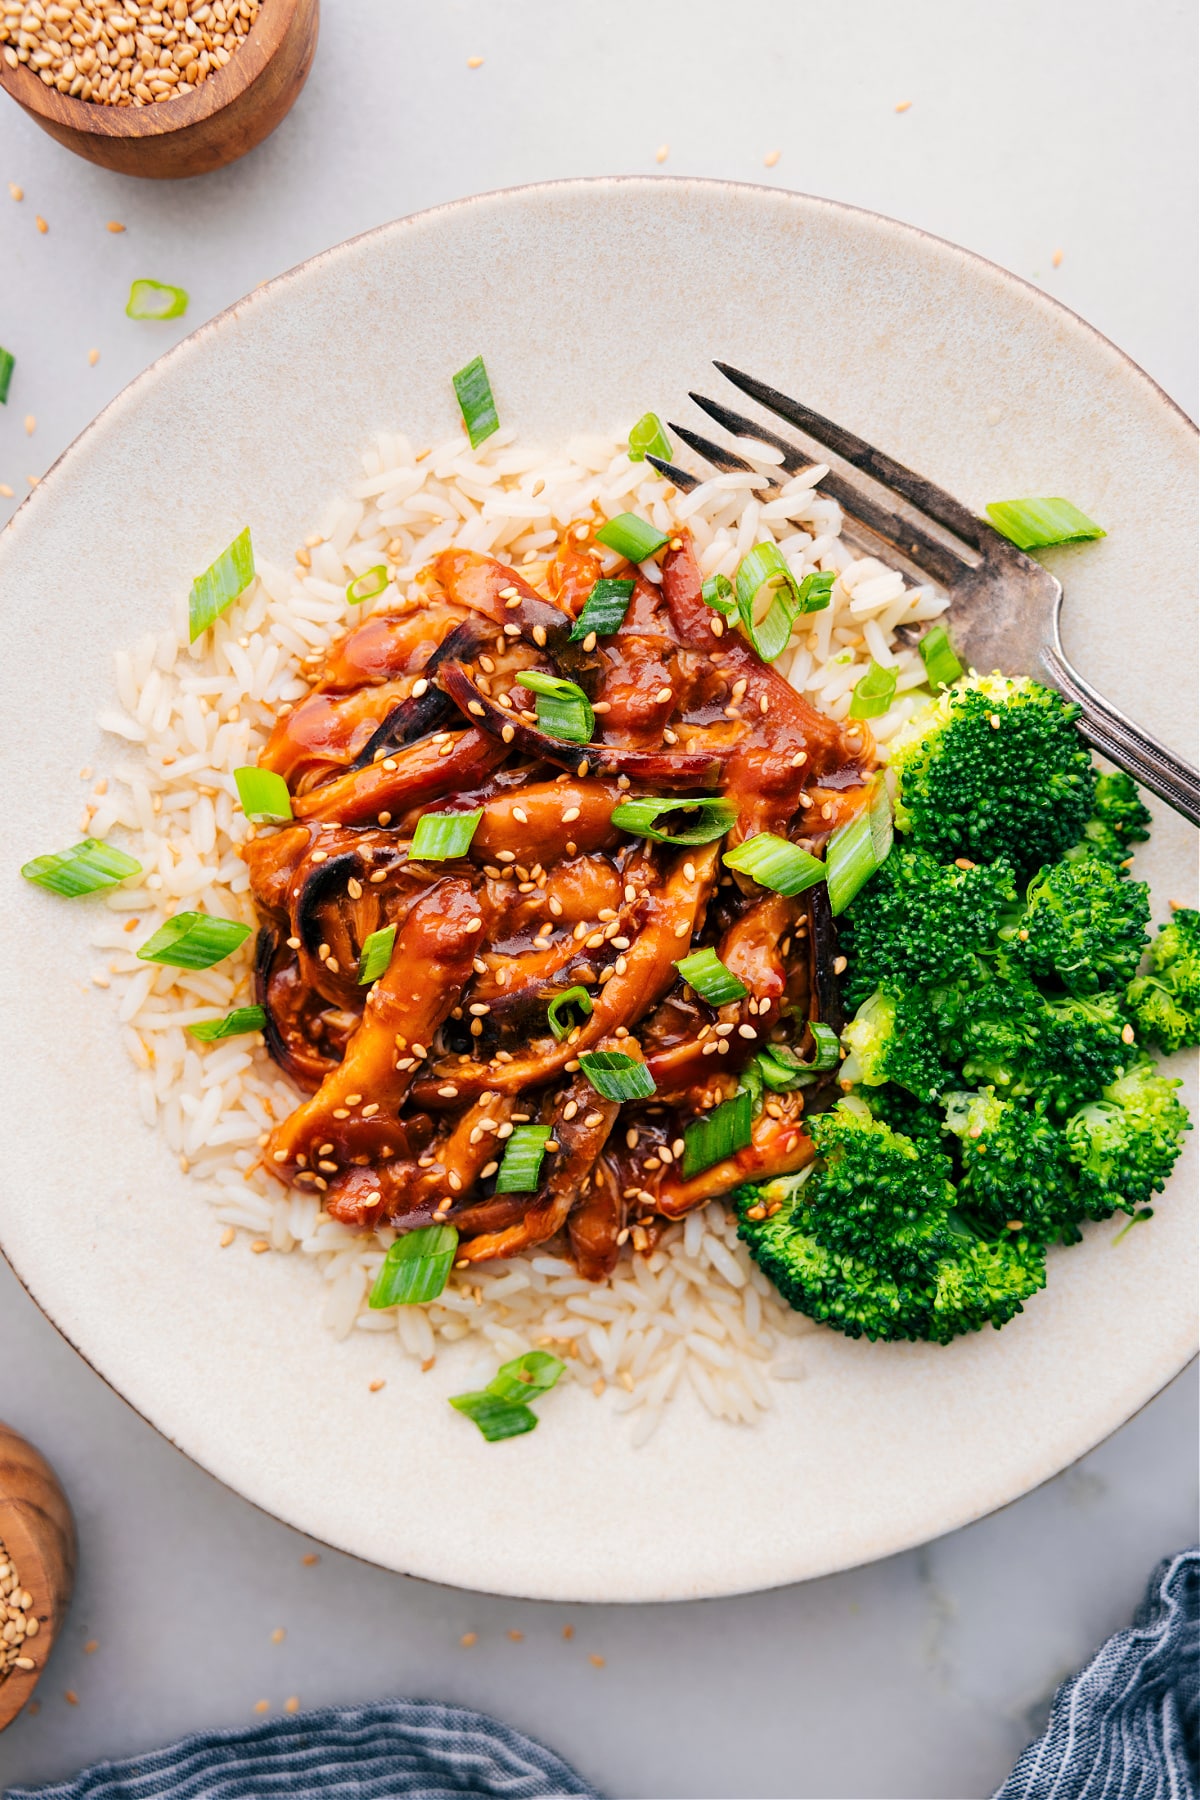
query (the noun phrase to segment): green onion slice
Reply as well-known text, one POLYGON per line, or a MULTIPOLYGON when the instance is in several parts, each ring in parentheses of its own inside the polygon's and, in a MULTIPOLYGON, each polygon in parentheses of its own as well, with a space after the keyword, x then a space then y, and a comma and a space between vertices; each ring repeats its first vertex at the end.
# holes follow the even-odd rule
POLYGON ((663 422, 655 412, 646 412, 629 431, 628 446, 629 461, 642 461, 649 453, 669 462, 672 454, 672 445, 663 422))
POLYGON ((659 552, 668 542, 668 537, 646 521, 630 513, 623 513, 615 517, 595 533, 596 541, 616 551, 632 563, 640 564, 659 552))
POLYGON ((142 872, 142 865, 119 849, 89 837, 67 851, 38 856, 21 867, 22 876, 49 891, 67 897, 77 897, 112 886, 142 872))
POLYGON ((487 372, 482 357, 477 356, 453 376, 453 383, 471 446, 475 448, 499 428, 499 419, 487 372))
POLYGON ((242 923, 194 911, 184 911, 167 920, 136 953, 141 960, 182 968, 203 969, 222 961, 241 945, 250 934, 250 928, 242 923))
POLYGON ((576 1021, 566 1016, 572 1007, 577 1007, 583 1016, 589 1016, 593 1010, 593 1003, 587 989, 581 985, 575 985, 561 992, 552 999, 547 1008, 547 1022, 556 1040, 563 1041, 574 1027, 576 1021))
POLYGON ((466 855, 483 815, 483 808, 470 811, 443 813, 426 813, 419 818, 413 838, 410 855, 413 860, 437 861, 455 859, 466 855))
POLYGON ((721 960, 714 949, 710 947, 692 953, 675 964, 685 982, 711 1005, 718 1006, 744 998, 750 990, 721 960))
POLYGON ((516 1404, 494 1397, 485 1390, 450 1397, 449 1404, 474 1422, 488 1442, 500 1441, 530 1432, 536 1428, 538 1421, 537 1416, 528 1405, 516 1404))
POLYGON ((837 1033, 823 1021, 810 1021, 808 1026, 814 1041, 814 1056, 812 1061, 805 1061, 791 1047, 781 1044, 770 1044, 756 1059, 765 1083, 775 1091, 784 1092, 804 1085, 812 1074, 836 1067, 840 1060, 840 1043, 837 1033))
POLYGON ((885 667, 872 660, 867 673, 861 677, 854 688, 848 717, 866 720, 886 713, 895 695, 899 669, 895 667, 885 667))
POLYGON ((570 641, 581 641, 594 631, 599 636, 613 635, 623 622, 634 587, 634 581, 600 578, 594 584, 570 633, 570 641))
POLYGON ((592 1087, 604 1098, 618 1103, 651 1097, 656 1091, 654 1080, 646 1065, 621 1052, 597 1051, 582 1053, 579 1059, 582 1070, 592 1087))
POLYGON ((826 850, 827 883, 831 912, 835 917, 842 912, 890 852, 893 832, 891 806, 885 784, 880 780, 876 784, 869 806, 832 834, 826 850))
MULTIPOLYGON (((790 1047, 783 1045, 770 1045, 753 1060, 762 1082, 774 1092, 788 1092, 806 1084, 816 1064, 806 1064, 790 1047)), ((834 1040, 835 1054, 837 1047, 836 1035, 834 1040)))
POLYGON ((753 1093, 748 1089, 691 1122, 684 1130, 683 1178, 687 1180, 731 1156, 752 1142, 753 1093))
POLYGON ((254 579, 255 565, 249 527, 242 531, 201 576, 194 580, 189 597, 189 636, 192 643, 232 604, 254 579))
POLYGON ((765 542, 752 548, 738 568, 734 590, 738 615, 747 638, 764 661, 773 662, 788 645, 795 619, 801 614, 822 610, 828 606, 834 578, 832 574, 811 573, 798 582, 775 542, 765 542), (770 587, 773 596, 762 620, 755 620, 756 599, 764 587, 770 587))
POLYGON ((526 1353, 502 1366, 484 1391, 496 1398, 511 1403, 525 1403, 551 1390, 565 1370, 565 1362, 548 1352, 536 1350, 526 1353))
POLYGON ((346 589, 347 602, 352 605, 360 605, 384 592, 388 584, 389 577, 386 565, 376 565, 351 580, 346 589))
POLYGON ((964 673, 963 666, 956 656, 945 628, 935 624, 923 637, 918 647, 931 685, 936 689, 954 684, 964 673))
POLYGON ((485 1389, 452 1397, 449 1404, 474 1421, 487 1441, 498 1441, 529 1432, 537 1426, 538 1419, 528 1403, 553 1388, 566 1367, 563 1361, 547 1352, 532 1350, 504 1365, 485 1389))
POLYGON ((773 834, 761 832, 722 856, 725 865, 749 876, 759 885, 787 896, 794 895, 826 879, 826 865, 801 847, 773 834))
POLYGON ((591 742, 595 724, 595 716, 586 694, 575 682, 540 671, 523 670, 515 679, 522 686, 537 696, 537 715, 539 728, 548 735, 567 742, 585 744, 591 742))
POLYGON ((286 782, 280 775, 267 769, 252 765, 239 768, 233 771, 243 812, 254 822, 288 821, 293 817, 290 795, 286 782))
POLYGON ((370 1292, 368 1304, 371 1309, 383 1309, 395 1306, 424 1303, 437 1298, 444 1290, 457 1250, 459 1231, 452 1225, 431 1225, 406 1233, 390 1246, 370 1292))
POLYGON ((611 813, 611 822, 621 830, 658 842, 692 846, 716 841, 730 829, 737 817, 736 807, 721 797, 662 799, 646 797, 620 802, 611 813), (661 817, 678 812, 693 815, 690 821, 683 822, 679 830, 670 832, 660 827, 657 822, 661 817))
POLYGON ((516 1126, 505 1145, 503 1157, 495 1182, 495 1193, 536 1191, 546 1143, 551 1135, 551 1127, 543 1125, 524 1124, 516 1126))
POLYGON ((11 378, 15 364, 15 359, 11 352, 0 346, 0 404, 7 404, 9 389, 11 378))
POLYGON ((701 596, 703 601, 727 619, 735 616, 737 612, 737 605, 732 584, 724 574, 717 573, 709 577, 702 585, 701 596))
POLYGON ((358 985, 366 985, 379 979, 388 969, 393 951, 397 928, 394 923, 370 933, 362 944, 360 955, 358 985))
POLYGON ((232 1010, 222 1018, 201 1022, 187 1027, 189 1034, 202 1042, 211 1042, 262 1030, 266 1023, 266 1012, 261 1006, 253 1005, 232 1010))
POLYGON ((1071 502, 1061 498, 1036 497, 988 504, 985 510, 996 530, 1023 551, 1066 542, 1103 538, 1107 534, 1071 502))
POLYGON ((190 296, 184 288, 147 279, 139 279, 132 282, 125 312, 129 318, 137 320, 164 320, 182 316, 186 313, 190 296))

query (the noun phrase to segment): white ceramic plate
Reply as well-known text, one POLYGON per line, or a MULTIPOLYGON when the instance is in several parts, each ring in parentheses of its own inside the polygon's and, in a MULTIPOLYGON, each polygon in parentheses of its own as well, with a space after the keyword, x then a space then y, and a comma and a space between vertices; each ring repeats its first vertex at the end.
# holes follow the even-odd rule
MULTIPOLYGON (((165 604, 247 520, 268 557, 285 560, 380 426, 430 437, 456 421, 449 373, 484 352, 505 421, 550 447, 575 429, 622 430, 648 407, 686 418, 688 387, 721 391, 709 359, 730 359, 859 430, 973 505, 1026 492, 1066 494, 1109 528, 1105 541, 1048 557, 1067 585, 1070 654, 1100 689, 1186 754, 1195 742, 1193 429, 1157 388, 1112 346, 1045 296, 968 253, 872 215, 787 193, 696 182, 624 180, 542 186, 469 200, 386 227, 304 264, 206 325, 128 387, 57 464, 0 537, 0 582, 10 647, 0 670, 0 854, 7 897, 0 1050, 6 1120, 0 1242, 44 1311, 108 1381, 189 1455, 256 1504, 322 1539, 390 1567, 473 1588, 560 1599, 643 1600, 709 1596, 784 1583, 884 1555, 961 1525, 1039 1484, 1112 1431, 1175 1374, 1193 1351, 1195 1278, 1194 1139, 1150 1225, 1113 1244, 1119 1222, 1090 1228, 1083 1246, 1052 1256, 1050 1285, 1011 1326, 944 1347, 857 1344, 826 1332, 805 1341, 809 1378, 779 1387, 776 1408, 755 1431, 717 1423, 683 1400, 643 1451, 630 1449, 627 1425, 583 1389, 557 1395, 534 1436, 490 1447, 445 1405, 453 1370, 425 1378, 394 1362, 384 1394, 369 1395, 380 1344, 365 1334, 336 1345, 317 1323, 317 1275, 300 1260, 219 1252, 212 1215, 138 1113, 110 997, 93 989, 82 918, 17 879, 21 861, 75 839, 82 767, 115 754, 90 721, 111 699, 110 652, 164 622, 165 604)), ((1190 896, 1195 834, 1160 809, 1153 845, 1138 859, 1158 902, 1190 896)))

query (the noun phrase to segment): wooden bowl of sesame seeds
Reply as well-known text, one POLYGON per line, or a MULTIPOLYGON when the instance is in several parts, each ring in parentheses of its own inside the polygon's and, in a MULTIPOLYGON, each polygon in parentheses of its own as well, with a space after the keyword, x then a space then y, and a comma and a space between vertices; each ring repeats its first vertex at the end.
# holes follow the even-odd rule
POLYGON ((74 1526, 66 1497, 52 1469, 37 1450, 10 1428, 0 1422, 0 1732, 12 1721, 31 1698, 66 1612, 74 1580, 76 1549, 74 1526))
POLYGON ((0 84, 44 130, 79 156, 117 172, 153 179, 183 178, 210 172, 242 156, 272 132, 289 110, 307 79, 318 36, 319 0, 0 0, 0 84))

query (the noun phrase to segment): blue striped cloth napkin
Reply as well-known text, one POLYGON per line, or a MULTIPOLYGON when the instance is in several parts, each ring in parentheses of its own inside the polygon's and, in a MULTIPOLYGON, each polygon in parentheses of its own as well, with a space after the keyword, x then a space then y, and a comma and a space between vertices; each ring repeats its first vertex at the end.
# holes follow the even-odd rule
POLYGON ((471 1710, 435 1702, 398 1700, 298 1714, 241 1730, 197 1734, 167 1748, 119 1762, 99 1764, 67 1782, 37 1789, 9 1789, 7 1800, 265 1800, 440 1800, 500 1796, 505 1800, 602 1800, 598 1793, 550 1750, 519 1732, 471 1710))
POLYGON ((1133 1626, 1110 1637, 1087 1664, 1057 1689, 1045 1733, 1027 1748, 993 1800, 1196 1800, 1200 1782, 1200 1547, 1164 1559, 1155 1570, 1133 1626))

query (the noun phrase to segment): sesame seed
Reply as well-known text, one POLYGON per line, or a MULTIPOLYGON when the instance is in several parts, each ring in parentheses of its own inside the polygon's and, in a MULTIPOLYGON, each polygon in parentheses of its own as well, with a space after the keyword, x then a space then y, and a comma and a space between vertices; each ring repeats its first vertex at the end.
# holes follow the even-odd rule
POLYGON ((533 627, 532 635, 535 641, 540 647, 544 647, 547 640, 547 636, 545 628, 540 625, 533 627))
POLYGON ((840 974, 844 972, 847 966, 847 957, 840 955, 834 959, 833 965, 833 969, 836 974, 840 974))
POLYGON ((582 778, 587 775, 589 766, 586 757, 579 762, 576 771, 577 778, 582 778))
POLYGON ((510 724, 506 724, 502 729, 501 734, 502 740, 506 743, 511 743, 515 737, 515 728, 510 724))
POLYGON ((520 637, 520 627, 514 623, 511 622, 504 625, 503 630, 505 635, 512 637, 520 637))
POLYGON ((482 67, 484 63, 484 58, 477 56, 473 56, 467 59, 467 67, 472 70, 482 67))
POLYGON ((421 677, 414 684, 412 691, 412 697, 420 698, 426 693, 429 687, 429 682, 427 678, 421 677))
POLYGON ((657 704, 664 704, 673 699, 673 690, 669 685, 665 685, 657 691, 654 698, 657 704))
POLYGON ((1126 1023, 1123 1028, 1121 1034, 1122 1041, 1128 1045, 1132 1044, 1135 1040, 1135 1034, 1132 1024, 1126 1023))
POLYGON ((439 1096, 447 1098, 457 1098, 459 1090, 456 1085, 450 1084, 446 1084, 439 1087, 437 1091, 439 1096))
POLYGON ((322 850, 314 850, 311 855, 311 861, 318 864, 328 860, 328 853, 322 850))
POLYGON ((778 149, 773 149, 765 154, 763 161, 764 166, 768 168, 773 168, 778 164, 782 152, 778 149))

